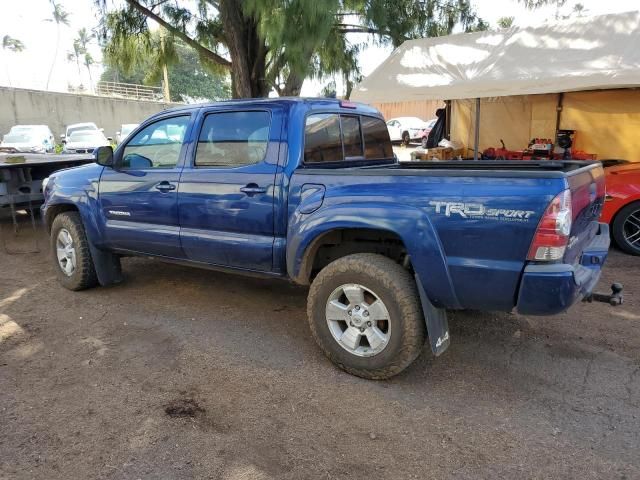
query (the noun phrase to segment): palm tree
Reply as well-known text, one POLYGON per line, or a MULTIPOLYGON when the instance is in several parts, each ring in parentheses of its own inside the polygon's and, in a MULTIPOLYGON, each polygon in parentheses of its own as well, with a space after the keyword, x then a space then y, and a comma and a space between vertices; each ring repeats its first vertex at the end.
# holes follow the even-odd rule
POLYGON ((61 5, 57 3, 53 0, 51 2, 53 7, 52 18, 46 21, 52 21, 56 23, 57 31, 56 46, 50 70, 48 76, 46 85, 46 89, 48 90, 51 77, 57 58, 58 54, 60 39, 60 26, 62 25, 69 26, 69 14, 65 11, 61 5))
MULTIPOLYGON (((7 50, 10 52, 15 53, 23 51, 25 48, 24 43, 18 39, 12 37, 8 35, 5 35, 2 40, 2 46, 3 50, 7 50)), ((11 85, 11 81, 10 76, 9 67, 7 62, 5 62, 7 77, 10 87, 11 85)))
POLYGON ((77 66, 79 78, 80 80, 80 84, 82 84, 82 78, 80 66, 80 58, 83 53, 81 45, 76 38, 73 43, 73 49, 67 53, 67 60, 70 62, 75 62, 77 66))
POLYGON ((89 52, 85 52, 84 57, 84 64, 87 69, 89 76, 90 83, 89 88, 90 91, 93 91, 93 84, 91 72, 91 66, 95 63, 93 58, 89 52))
POLYGON ((84 64, 87 69, 89 76, 90 82, 89 89, 92 90, 93 86, 91 71, 91 65, 95 63, 94 60, 88 50, 88 46, 91 41, 94 37, 94 35, 87 32, 87 28, 83 28, 78 31, 78 36, 75 41, 80 46, 80 50, 83 55, 84 53, 84 64))

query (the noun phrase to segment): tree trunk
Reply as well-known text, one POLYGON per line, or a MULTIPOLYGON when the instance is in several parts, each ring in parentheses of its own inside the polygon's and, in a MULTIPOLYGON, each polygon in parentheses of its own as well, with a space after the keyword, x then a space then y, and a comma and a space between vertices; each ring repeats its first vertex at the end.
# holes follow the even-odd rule
POLYGON ((299 96, 300 94, 304 78, 294 73, 290 73, 286 80, 283 88, 278 90, 279 96, 299 96))
POLYGON ((235 98, 267 97, 269 90, 265 81, 265 73, 267 48, 263 40, 258 36, 258 25, 255 18, 244 16, 241 0, 221 0, 220 5, 220 16, 224 29, 224 35, 231 59, 232 93, 235 98))

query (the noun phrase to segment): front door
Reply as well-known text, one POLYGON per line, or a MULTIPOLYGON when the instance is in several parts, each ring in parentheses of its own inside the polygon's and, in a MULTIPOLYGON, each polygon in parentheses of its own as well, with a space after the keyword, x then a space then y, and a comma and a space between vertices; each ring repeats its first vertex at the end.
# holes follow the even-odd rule
POLYGON ((180 245, 177 200, 178 188, 184 153, 184 137, 189 125, 190 115, 181 115, 161 119, 146 126, 124 144, 116 153, 114 168, 105 168, 100 180, 99 199, 101 211, 103 215, 106 241, 110 247, 143 253, 178 258, 183 257, 180 245))
POLYGON ((281 124, 281 114, 279 108, 267 110, 241 110, 215 109, 202 112, 198 123, 199 127, 198 142, 190 162, 186 162, 181 178, 178 205, 181 228, 181 243, 186 256, 191 260, 222 266, 267 272, 273 268, 275 174, 278 168, 279 143, 281 124))

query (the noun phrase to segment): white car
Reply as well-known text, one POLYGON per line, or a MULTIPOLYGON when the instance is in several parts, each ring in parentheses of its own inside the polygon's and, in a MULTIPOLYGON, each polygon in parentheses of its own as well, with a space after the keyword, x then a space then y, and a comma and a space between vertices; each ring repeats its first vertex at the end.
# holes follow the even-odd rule
POLYGON ((420 140, 422 131, 428 127, 428 123, 417 117, 397 117, 387 121, 387 126, 391 141, 402 141, 406 146, 413 140, 420 140))
POLYGON ((82 123, 79 123, 68 125, 64 134, 59 135, 63 140, 71 135, 74 131, 99 131, 103 132, 105 129, 99 129, 95 123, 91 122, 86 122, 82 123))
POLYGON ((92 153, 97 148, 101 146, 107 146, 111 145, 111 138, 106 138, 101 130, 74 130, 64 141, 63 153, 79 153, 83 154, 88 153, 92 153))
POLYGON ((46 153, 55 151, 55 138, 49 127, 45 125, 17 125, 10 129, 9 133, 4 136, 2 143, 0 143, 0 151, 11 152, 38 153, 46 153))
POLYGON ((127 138, 132 131, 136 129, 139 125, 140 124, 122 124, 121 126, 121 130, 117 132, 116 133, 116 143, 119 144, 127 138))

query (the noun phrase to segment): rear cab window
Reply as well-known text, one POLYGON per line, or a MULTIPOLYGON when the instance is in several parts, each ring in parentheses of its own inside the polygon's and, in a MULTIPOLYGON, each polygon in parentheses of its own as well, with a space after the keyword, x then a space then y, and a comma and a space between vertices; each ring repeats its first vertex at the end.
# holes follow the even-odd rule
POLYGON ((307 116, 305 124, 304 164, 334 164, 342 162, 380 160, 389 160, 393 158, 393 152, 386 124, 382 119, 365 115, 334 113, 312 113, 307 116))

